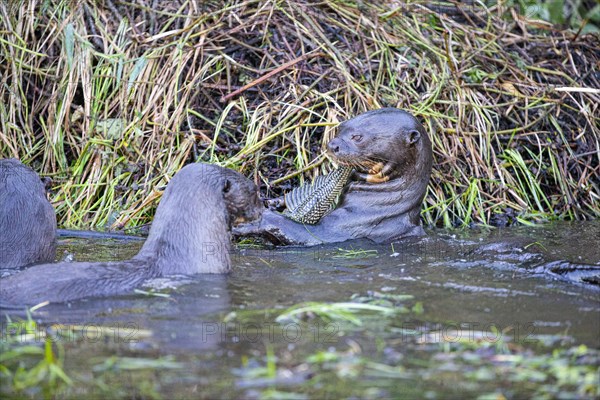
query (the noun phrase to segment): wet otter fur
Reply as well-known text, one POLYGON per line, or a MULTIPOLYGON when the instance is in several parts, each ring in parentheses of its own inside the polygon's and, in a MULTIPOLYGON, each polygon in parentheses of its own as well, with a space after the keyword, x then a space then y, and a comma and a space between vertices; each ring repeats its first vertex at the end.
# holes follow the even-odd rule
POLYGON ((45 186, 37 174, 30 168, 24 165, 18 159, 1 159, 0 164, 0 269, 14 269, 33 264, 54 261, 56 249, 56 217, 54 209, 47 199, 45 186))
POLYGON ((11 304, 37 304, 44 301, 63 302, 86 297, 108 296, 129 292, 148 279, 174 274, 225 273, 230 272, 230 228, 232 224, 259 218, 262 210, 256 187, 251 181, 235 171, 208 164, 190 164, 180 170, 169 182, 160 202, 147 239, 138 254, 130 260, 98 263, 86 262, 45 264, 34 266, 24 271, 3 279, 0 288, 0 301, 11 304))
POLYGON ((341 124, 338 135, 328 143, 328 150, 334 160, 343 165, 353 166, 356 171, 336 209, 324 217, 316 225, 305 225, 294 221, 272 210, 264 210, 261 221, 240 226, 232 231, 239 236, 259 236, 276 244, 291 245, 313 245, 331 242, 339 242, 351 239, 367 238, 377 242, 388 242, 404 237, 424 234, 420 220, 421 205, 427 189, 432 167, 432 152, 431 141, 421 123, 408 112, 394 108, 385 108, 364 113, 341 124))

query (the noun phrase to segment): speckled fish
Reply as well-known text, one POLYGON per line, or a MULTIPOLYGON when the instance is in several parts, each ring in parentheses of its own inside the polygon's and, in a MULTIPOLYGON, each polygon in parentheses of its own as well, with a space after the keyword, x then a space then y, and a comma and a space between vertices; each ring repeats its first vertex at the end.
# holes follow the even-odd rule
POLYGON ((286 207, 285 215, 294 221, 306 224, 317 224, 322 217, 326 215, 336 207, 343 190, 353 172, 353 168, 348 166, 341 166, 328 174, 319 176, 310 184, 301 186, 289 192, 284 196, 286 207))

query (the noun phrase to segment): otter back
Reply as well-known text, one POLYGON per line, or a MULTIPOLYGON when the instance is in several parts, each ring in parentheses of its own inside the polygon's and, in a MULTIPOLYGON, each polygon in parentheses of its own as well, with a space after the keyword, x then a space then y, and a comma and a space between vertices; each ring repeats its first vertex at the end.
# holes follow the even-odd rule
POLYGON ((0 269, 14 269, 32 264, 53 261, 55 256, 56 244, 56 216, 53 208, 47 199, 45 187, 37 174, 30 168, 15 159, 2 159, 0 163, 0 269))

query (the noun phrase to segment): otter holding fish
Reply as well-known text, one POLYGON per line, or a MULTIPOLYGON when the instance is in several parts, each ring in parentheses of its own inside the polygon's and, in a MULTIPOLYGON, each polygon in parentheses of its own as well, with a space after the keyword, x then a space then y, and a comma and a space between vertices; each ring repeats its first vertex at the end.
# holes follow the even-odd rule
MULTIPOLYGON (((334 160, 344 168, 338 175, 345 179, 347 168, 354 168, 353 175, 346 187, 336 208, 331 207, 330 198, 323 200, 321 190, 309 190, 288 196, 294 206, 307 204, 312 200, 327 202, 324 207, 315 206, 307 208, 297 207, 282 214, 269 210, 263 211, 262 219, 254 223, 242 225, 232 231, 239 236, 260 236, 277 244, 306 245, 345 241, 350 239, 367 238, 377 242, 389 242, 402 237, 424 235, 420 220, 420 209, 427 189, 432 167, 432 148, 430 139, 420 122, 408 112, 394 108, 385 108, 364 113, 341 124, 338 135, 328 143, 328 150, 334 160), (309 213, 324 210, 324 215, 317 218, 309 213)), ((333 183, 323 179, 317 189, 324 187, 334 187, 333 183)))

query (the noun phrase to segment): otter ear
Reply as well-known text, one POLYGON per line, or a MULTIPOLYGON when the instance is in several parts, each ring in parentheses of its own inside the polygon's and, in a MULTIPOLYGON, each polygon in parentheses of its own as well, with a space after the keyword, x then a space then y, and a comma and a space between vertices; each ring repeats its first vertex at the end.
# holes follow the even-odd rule
POLYGON ((228 193, 229 192, 231 187, 231 183, 230 180, 226 179, 225 180, 223 186, 222 192, 224 193, 228 193))
POLYGON ((408 142, 411 144, 413 144, 419 141, 420 139, 421 134, 420 133, 418 130, 410 130, 412 131, 408 131, 407 134, 408 142))
POLYGON ((41 181, 44 186, 46 192, 48 193, 50 190, 53 182, 52 178, 48 177, 47 177, 40 178, 41 181))

